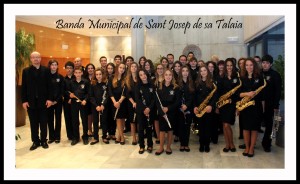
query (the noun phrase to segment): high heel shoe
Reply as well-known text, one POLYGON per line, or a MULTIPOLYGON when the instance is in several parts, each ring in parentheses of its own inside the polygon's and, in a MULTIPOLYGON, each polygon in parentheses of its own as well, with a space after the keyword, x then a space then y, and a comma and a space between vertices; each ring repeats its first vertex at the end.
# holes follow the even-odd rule
POLYGON ((139 154, 143 154, 145 150, 144 148, 140 148, 139 153, 139 154))
POLYGON ((164 151, 163 149, 161 152, 157 152, 159 151, 155 152, 155 156, 156 154, 157 156, 162 154, 164 151))

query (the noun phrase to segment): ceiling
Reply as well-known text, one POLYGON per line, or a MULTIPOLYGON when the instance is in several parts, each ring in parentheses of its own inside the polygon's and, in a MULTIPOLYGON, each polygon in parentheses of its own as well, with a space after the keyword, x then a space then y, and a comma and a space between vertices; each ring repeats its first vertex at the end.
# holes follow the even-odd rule
POLYGON ((92 37, 101 36, 131 36, 131 29, 125 27, 126 23, 130 24, 131 18, 130 16, 16 16, 16 20, 19 21, 50 28, 73 33, 92 37), (118 34, 117 31, 118 29, 114 27, 112 28, 99 28, 93 27, 89 28, 92 22, 88 20, 92 20, 94 25, 99 20, 100 25, 105 25, 102 23, 109 23, 110 26, 114 24, 114 26, 124 25, 124 28, 120 29, 118 34), (70 25, 76 27, 78 28, 70 28, 70 25), (61 21, 61 24, 57 23, 61 21), (60 29, 57 28, 58 25, 60 29))

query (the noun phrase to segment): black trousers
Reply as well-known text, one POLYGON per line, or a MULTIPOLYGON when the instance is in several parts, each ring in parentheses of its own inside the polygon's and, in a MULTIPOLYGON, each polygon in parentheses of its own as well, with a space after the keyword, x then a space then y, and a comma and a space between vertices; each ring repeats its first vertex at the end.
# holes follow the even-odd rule
POLYGON ((139 144, 140 148, 145 148, 144 138, 145 138, 144 132, 146 129, 147 146, 149 147, 153 147, 152 132, 153 122, 153 118, 151 117, 150 116, 149 123, 147 122, 147 118, 144 114, 138 113, 137 112, 136 119, 137 117, 137 122, 139 126, 138 127, 138 132, 139 144), (150 125, 152 126, 149 126, 150 125))
POLYGON ((34 109, 29 107, 27 111, 28 113, 30 124, 31 132, 31 136, 32 142, 38 143, 47 141, 47 116, 47 109, 45 108, 36 108, 34 109), (40 139, 39 136, 39 128, 40 130, 40 139))
POLYGON ((199 140, 200 146, 209 146, 210 142, 211 134, 211 124, 213 120, 213 114, 211 113, 206 113, 200 118, 198 118, 199 124, 198 122, 199 130, 199 140))
POLYGON ((87 110, 86 106, 81 105, 81 103, 72 100, 72 117, 73 131, 73 135, 74 135, 73 139, 78 140, 79 140, 80 135, 79 130, 79 111, 80 113, 80 114, 82 122, 83 132, 82 139, 88 139, 88 134, 87 136, 88 128, 88 119, 87 110))
POLYGON ((183 146, 188 146, 189 144, 190 130, 190 126, 192 122, 192 114, 186 114, 185 117, 185 119, 183 114, 182 111, 179 115, 179 139, 182 147, 183 146))
POLYGON ((264 135, 262 141, 262 146, 266 148, 272 147, 271 146, 272 139, 270 138, 272 131, 273 126, 274 110, 273 108, 266 108, 264 115, 265 130, 264 135))
POLYGON ((93 122, 93 129, 94 135, 93 135, 95 140, 99 140, 99 122, 101 123, 102 129, 102 137, 104 140, 107 136, 108 129, 107 122, 107 109, 103 109, 105 110, 103 112, 99 112, 97 111, 95 106, 93 104, 92 106, 93 122))
POLYGON ((61 123, 62 105, 62 101, 58 101, 57 104, 54 105, 48 108, 48 122, 49 136, 49 140, 60 140, 61 138, 61 123), (55 117, 55 123, 54 120, 54 115, 55 117))
POLYGON ((63 104, 64 114, 66 129, 68 139, 71 140, 74 138, 73 131, 72 117, 71 104, 70 104, 66 101, 64 101, 63 104))

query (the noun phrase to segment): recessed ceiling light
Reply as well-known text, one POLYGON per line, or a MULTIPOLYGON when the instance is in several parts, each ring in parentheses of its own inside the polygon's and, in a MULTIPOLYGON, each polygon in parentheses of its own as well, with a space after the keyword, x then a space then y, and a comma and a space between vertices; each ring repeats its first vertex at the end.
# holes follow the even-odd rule
POLYGON ((41 33, 43 33, 43 30, 38 31, 41 33))
POLYGON ((78 39, 81 37, 77 36, 78 39))
POLYGON ((125 17, 125 19, 129 19, 129 17, 125 17))
POLYGON ((49 57, 52 58, 52 56, 49 57))

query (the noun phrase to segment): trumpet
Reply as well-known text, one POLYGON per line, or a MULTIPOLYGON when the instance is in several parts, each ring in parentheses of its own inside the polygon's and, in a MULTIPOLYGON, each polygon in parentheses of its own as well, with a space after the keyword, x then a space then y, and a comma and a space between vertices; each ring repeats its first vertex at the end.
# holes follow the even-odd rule
MULTIPOLYGON (((83 102, 76 96, 75 95, 74 93, 75 98, 77 99, 76 102, 81 102, 79 103, 83 102)), ((69 91, 67 91, 71 94, 73 92, 69 91)))

